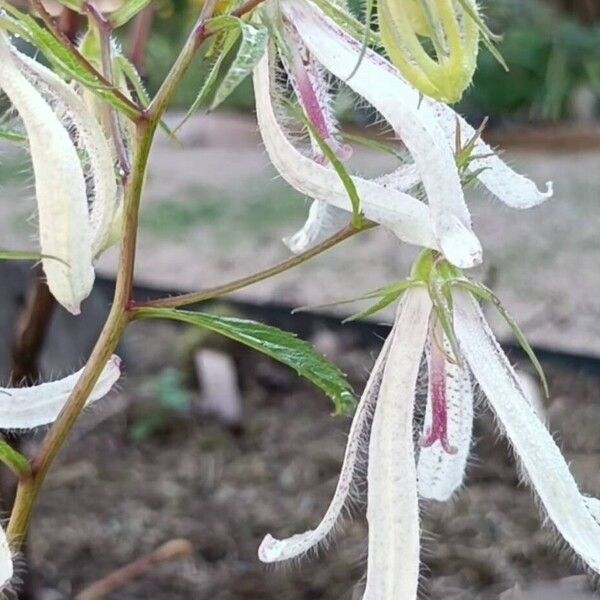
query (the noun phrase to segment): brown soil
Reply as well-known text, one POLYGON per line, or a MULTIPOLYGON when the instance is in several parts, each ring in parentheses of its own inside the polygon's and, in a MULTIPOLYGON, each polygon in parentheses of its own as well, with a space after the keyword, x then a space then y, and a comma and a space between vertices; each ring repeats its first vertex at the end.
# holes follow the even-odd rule
MULTIPOLYGON (((281 536, 315 526, 331 498, 342 456, 348 419, 331 418, 328 402, 311 388, 300 383, 292 372, 255 355, 243 354, 239 363, 246 413, 242 432, 229 432, 202 414, 199 398, 185 414, 164 417, 157 432, 140 443, 130 439, 134 426, 156 412, 157 383, 160 370, 170 365, 186 370, 189 362, 175 349, 189 344, 189 334, 173 326, 139 325, 128 342, 130 374, 118 396, 86 414, 71 444, 52 473, 37 512, 30 544, 32 564, 46 600, 72 597, 86 585, 177 536, 191 540, 195 552, 189 560, 153 568, 148 576, 110 597, 117 599, 281 600, 357 598, 365 568, 366 526, 361 505, 354 509, 328 549, 292 565, 272 569, 260 564, 255 553, 262 537, 267 531, 281 536)), ((499 438, 489 415, 482 407, 477 427, 477 441, 466 487, 451 504, 427 504, 423 509, 425 540, 423 597, 438 599, 494 598, 514 585, 561 578, 581 573, 566 553, 558 553, 555 535, 543 528, 529 490, 519 485, 514 463, 504 442, 499 438)), ((600 493, 600 406, 594 403, 597 379, 552 367, 553 399, 548 408, 552 428, 561 430, 572 465, 586 492, 600 493)), ((366 375, 376 349, 359 348, 354 340, 321 334, 317 342, 358 381, 366 375)))

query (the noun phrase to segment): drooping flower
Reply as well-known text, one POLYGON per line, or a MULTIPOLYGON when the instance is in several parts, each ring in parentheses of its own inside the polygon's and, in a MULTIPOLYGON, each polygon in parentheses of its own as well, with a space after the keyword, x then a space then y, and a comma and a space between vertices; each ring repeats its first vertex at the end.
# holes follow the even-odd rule
MULTIPOLYGON (((15 430, 30 429, 51 423, 57 418, 78 381, 82 371, 78 372, 59 380, 30 387, 16 388, 0 388, 0 430, 15 430)), ((121 371, 121 359, 114 354, 108 361, 90 395, 88 401, 88 405, 106 396, 120 377, 121 371)), ((0 526, 0 590, 4 589, 9 583, 13 576, 13 562, 11 550, 4 530, 0 526)))
POLYGON ((15 108, 25 128, 34 171, 41 251, 44 257, 42 263, 50 290, 59 303, 74 314, 80 313, 80 304, 90 293, 94 280, 94 260, 106 246, 115 216, 118 200, 118 192, 111 148, 99 124, 74 89, 47 68, 16 50, 4 35, 0 32, 0 90, 4 91, 15 108))
POLYGON ((294 145, 276 106, 280 91, 275 70, 279 56, 306 117, 312 124, 315 132, 343 159, 349 152, 337 129, 331 108, 331 77, 343 81, 382 115, 406 147, 413 161, 403 165, 394 173, 374 180, 353 176, 352 180, 360 198, 362 211, 365 217, 385 225, 405 241, 441 251, 448 260, 459 267, 468 268, 481 262, 481 247, 471 228, 471 218, 464 199, 461 171, 477 179, 501 200, 511 206, 521 208, 538 204, 552 195, 551 187, 545 192, 539 191, 533 182, 511 170, 450 107, 420 95, 389 62, 369 49, 362 55, 361 43, 342 28, 312 0, 279 0, 268 7, 277 14, 262 13, 272 29, 280 32, 274 36, 275 46, 255 69, 254 80, 259 126, 269 157, 283 178, 301 192, 319 201, 311 210, 307 224, 293 240, 292 249, 297 252, 333 233, 331 229, 339 224, 339 212, 324 212, 324 202, 338 209, 353 210, 349 194, 336 172, 326 165, 312 142, 310 157, 294 145), (465 139, 474 139, 469 159, 460 169, 455 154, 457 127, 465 139), (418 199, 420 188, 425 193, 427 204, 418 199))
POLYGON ((369 547, 367 582, 363 598, 371 600, 409 600, 417 597, 420 546, 419 499, 447 500, 461 485, 470 448, 473 413, 472 376, 476 379, 520 461, 525 478, 532 486, 549 518, 572 549, 594 570, 600 571, 600 502, 581 493, 555 441, 523 390, 518 378, 487 324, 476 297, 488 293, 427 250, 416 264, 407 290, 401 298, 393 328, 377 360, 354 417, 339 481, 331 504, 323 520, 315 529, 280 540, 267 535, 259 548, 259 559, 268 563, 290 559, 305 552, 326 538, 339 518, 356 476, 359 446, 368 434, 368 497, 369 547), (423 434, 416 448, 413 438, 417 381, 423 353, 427 356, 429 389, 423 434), (369 435, 368 421, 372 413, 373 419, 369 435))

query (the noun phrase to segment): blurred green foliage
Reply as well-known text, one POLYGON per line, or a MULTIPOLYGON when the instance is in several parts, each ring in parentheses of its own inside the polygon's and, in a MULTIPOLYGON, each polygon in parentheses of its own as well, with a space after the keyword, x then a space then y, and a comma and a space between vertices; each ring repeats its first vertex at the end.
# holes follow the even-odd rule
POLYGON ((511 70, 507 74, 488 52, 483 51, 480 56, 479 67, 472 87, 462 107, 469 112, 506 116, 533 116, 545 119, 558 119, 567 116, 569 104, 575 91, 582 85, 586 85, 600 98, 600 26, 585 26, 566 16, 557 14, 544 2, 537 0, 486 0, 486 13, 493 30, 503 33, 503 40, 499 47, 511 70))
MULTIPOLYGON (((476 115, 489 115, 499 117, 557 119, 566 117, 573 94, 580 85, 587 85, 600 97, 600 25, 587 27, 563 14, 557 14, 545 0, 482 0, 483 10, 492 29, 504 36, 499 48, 510 68, 507 74, 487 50, 482 50, 474 83, 462 102, 461 110, 476 115)), ((183 43, 199 9, 199 0, 161 0, 148 58, 147 82, 151 93, 156 90, 183 43)), ((198 61, 196 68, 192 69, 177 97, 177 106, 185 110, 193 102, 205 74, 198 61)), ((251 82, 247 79, 232 95, 225 104, 228 109, 250 111, 253 105, 251 82)), ((349 0, 355 13, 360 15, 362 0, 349 0)))

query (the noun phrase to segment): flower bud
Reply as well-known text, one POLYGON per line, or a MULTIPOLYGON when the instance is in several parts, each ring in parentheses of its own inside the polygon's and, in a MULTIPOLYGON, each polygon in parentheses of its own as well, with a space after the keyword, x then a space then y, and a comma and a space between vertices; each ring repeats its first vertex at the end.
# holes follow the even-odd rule
POLYGON ((459 101, 472 80, 476 65, 482 24, 478 17, 478 9, 475 0, 405 0, 401 2, 394 0, 379 0, 378 5, 378 17, 383 43, 392 61, 408 81, 422 93, 443 102, 454 103, 459 101))

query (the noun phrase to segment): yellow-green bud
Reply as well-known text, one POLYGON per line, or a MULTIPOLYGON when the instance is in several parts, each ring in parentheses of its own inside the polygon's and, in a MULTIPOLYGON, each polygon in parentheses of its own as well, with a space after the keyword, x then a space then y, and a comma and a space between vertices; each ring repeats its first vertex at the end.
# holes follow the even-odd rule
POLYGON ((454 103, 459 101, 472 80, 476 65, 480 38, 481 22, 478 16, 476 0, 378 0, 378 16, 383 43, 391 60, 409 82, 425 95, 447 103, 454 103))

